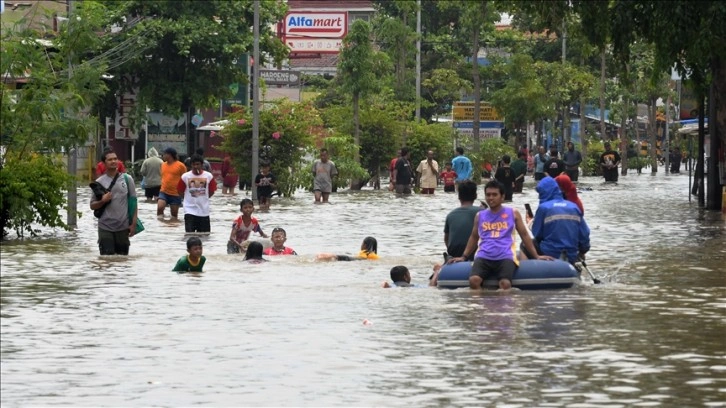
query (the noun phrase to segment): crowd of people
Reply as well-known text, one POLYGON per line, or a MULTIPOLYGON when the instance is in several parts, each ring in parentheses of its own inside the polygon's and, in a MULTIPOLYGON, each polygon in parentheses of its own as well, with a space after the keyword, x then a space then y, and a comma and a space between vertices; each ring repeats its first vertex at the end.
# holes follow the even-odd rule
MULTIPOLYGON (((546 156, 542 147, 535 160, 534 173, 542 172, 537 184, 540 202, 536 214, 530 219, 521 215, 518 210, 504 206, 516 191, 521 191, 527 169, 526 154, 520 153, 514 163, 509 156, 503 156, 493 178, 484 185, 485 202, 477 205, 477 185, 472 179, 473 166, 461 147, 456 149, 455 156, 441 172, 432 150, 414 169, 407 147, 403 147, 392 163, 391 183, 397 195, 410 194, 412 184, 419 182, 422 194, 433 194, 442 179, 446 192, 457 191, 460 205, 446 216, 444 225, 445 263, 473 261, 469 286, 479 288, 488 277, 496 277, 502 290, 509 289, 520 259, 562 259, 574 264, 590 249, 589 229, 584 219, 584 208, 574 183, 582 157, 570 142, 563 160, 559 159, 557 149, 552 149, 546 156), (522 242, 518 251, 514 241, 517 234, 522 242)), ((174 148, 165 148, 160 159, 156 150, 152 148, 142 166, 147 200, 157 198, 157 215, 163 217, 166 206, 170 206, 172 218, 177 218, 179 207, 183 205, 185 232, 196 234, 187 240, 187 254, 178 261, 173 270, 181 272, 201 272, 206 261, 198 234, 210 233, 210 199, 216 191, 217 183, 211 172, 205 169, 205 161, 201 154, 194 154, 188 159, 189 169, 180 161, 174 148)), ((102 255, 128 254, 130 238, 135 234, 137 210, 130 212, 129 199, 137 197, 132 177, 121 177, 120 162, 113 150, 105 150, 102 159, 103 173, 95 182, 106 191, 92 196, 90 208, 99 212, 99 250, 102 255)), ((264 256, 298 255, 292 248, 285 246, 287 235, 283 228, 275 228, 269 237, 263 230, 257 218, 253 217, 256 203, 246 198, 240 201, 240 215, 233 221, 227 245, 228 254, 244 253, 246 262, 257 263, 266 261, 264 256), (265 249, 261 243, 250 239, 253 233, 272 240, 272 246, 265 249)), ((312 164, 315 203, 327 203, 338 172, 327 151, 322 148, 319 159, 312 164)), ((366 236, 357 255, 319 254, 316 258, 321 261, 378 260, 376 238, 366 236)), ((260 210, 269 210, 269 200, 276 181, 268 163, 262 163, 256 181, 260 210)), ((410 281, 408 270, 404 267, 391 272, 394 287, 410 281)), ((431 286, 436 284, 438 266, 430 281, 431 286)), ((617 156, 609 162, 619 162, 617 156)))

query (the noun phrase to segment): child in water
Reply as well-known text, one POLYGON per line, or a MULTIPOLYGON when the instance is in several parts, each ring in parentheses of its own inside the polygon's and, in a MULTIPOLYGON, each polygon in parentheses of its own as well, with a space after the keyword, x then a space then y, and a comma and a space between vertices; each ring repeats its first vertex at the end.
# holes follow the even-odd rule
POLYGON ((298 255, 292 248, 284 246, 284 244, 286 241, 286 231, 282 228, 277 227, 273 229, 271 235, 271 239, 273 246, 269 248, 264 249, 263 254, 271 256, 282 255, 298 255))
POLYGON ((182 273, 189 272, 203 272, 203 267, 207 259, 202 255, 203 251, 203 247, 200 238, 196 237, 190 237, 187 241, 187 249, 188 255, 181 257, 177 262, 173 270, 174 271, 182 273))
POLYGON ((377 240, 374 238, 369 236, 364 239, 361 245, 361 250, 357 256, 353 257, 346 255, 337 255, 329 253, 322 253, 317 255, 317 259, 323 261, 328 261, 335 260, 342 261, 365 260, 363 259, 372 260, 378 260, 379 258, 377 251, 377 240))
POLYGON ((264 238, 269 238, 262 230, 257 219, 251 216, 254 211, 254 204, 252 200, 248 199, 243 199, 240 203, 240 209, 242 213, 233 223, 229 240, 227 246, 227 254, 245 252, 243 245, 244 242, 249 239, 251 232, 256 232, 264 238))
POLYGON ((456 192, 455 185, 455 180, 457 176, 456 172, 453 171, 451 162, 447 162, 445 165, 445 170, 439 174, 439 178, 443 181, 444 185, 444 192, 456 192))
POLYGON ((250 263, 260 263, 268 261, 263 258, 263 245, 259 242, 254 241, 250 242, 245 255, 244 261, 250 263))
POLYGON ((437 281, 439 272, 442 266, 440 264, 436 264, 433 268, 434 274, 429 279, 429 285, 411 284, 411 278, 410 273, 407 267, 402 265, 394 266, 390 271, 390 276, 392 284, 385 280, 382 285, 383 288, 402 287, 433 287, 437 286, 437 281))
POLYGON ((268 210, 270 209, 270 200, 272 196, 274 187, 276 189, 276 178, 270 171, 270 164, 266 162, 262 163, 260 173, 256 175, 255 182, 257 188, 259 207, 261 211, 268 210))

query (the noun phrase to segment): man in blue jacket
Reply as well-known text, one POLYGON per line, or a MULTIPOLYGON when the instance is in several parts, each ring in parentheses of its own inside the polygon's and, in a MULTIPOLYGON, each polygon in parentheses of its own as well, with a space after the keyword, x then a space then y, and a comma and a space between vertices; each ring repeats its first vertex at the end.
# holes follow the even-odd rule
MULTIPOLYGON (((564 199, 557 183, 552 177, 546 176, 539 183, 536 188, 539 194, 540 201, 539 206, 535 214, 532 226, 532 232, 537 249, 540 254, 560 258, 564 253, 569 262, 573 264, 590 249, 590 231, 579 208, 573 203, 564 199)), ((522 247, 522 252, 529 258, 536 258, 528 253, 522 247)))

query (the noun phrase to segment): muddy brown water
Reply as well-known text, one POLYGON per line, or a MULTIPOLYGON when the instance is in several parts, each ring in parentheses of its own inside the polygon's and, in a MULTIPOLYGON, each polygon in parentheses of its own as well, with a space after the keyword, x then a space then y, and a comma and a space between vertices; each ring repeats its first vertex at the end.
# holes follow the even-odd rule
MULTIPOLYGON (((183 223, 156 220, 154 204, 141 203, 140 214, 148 229, 133 240, 130 257, 98 257, 96 227, 83 190, 79 202, 83 216, 75 232, 52 231, 39 238, 2 243, 0 399, 1 406, 414 406, 711 407, 726 406, 726 228, 722 214, 701 211, 687 198, 688 175, 624 176, 618 185, 606 185, 596 178, 581 178, 581 196, 593 237, 587 265, 604 283, 595 286, 585 275, 583 283, 569 290, 509 293, 427 289, 380 289, 392 265, 409 265, 415 282, 424 283, 443 251, 443 224, 446 213, 458 205, 456 196, 437 191, 435 196, 394 199, 388 191, 340 192, 331 196, 331 205, 312 205, 312 194, 301 191, 294 199, 275 199, 270 213, 255 213, 268 235, 278 225, 288 230, 288 244, 300 254, 259 265, 244 265, 239 256, 225 254, 225 244, 242 195, 213 197, 212 234, 203 239, 207 266, 203 276, 193 277, 169 272, 177 259, 185 253, 183 223), (378 238, 380 262, 316 262, 316 252, 354 254, 367 235, 378 238)), ((537 200, 531 180, 512 204, 520 210, 537 200)))

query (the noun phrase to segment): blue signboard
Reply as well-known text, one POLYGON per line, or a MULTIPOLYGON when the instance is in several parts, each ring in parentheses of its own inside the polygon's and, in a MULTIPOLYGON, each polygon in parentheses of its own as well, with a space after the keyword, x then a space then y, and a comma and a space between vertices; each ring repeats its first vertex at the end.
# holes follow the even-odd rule
MULTIPOLYGON (((504 127, 504 121, 480 121, 480 128, 487 128, 492 129, 490 128, 503 129, 504 127)), ((458 128, 473 128, 473 121, 457 121, 453 123, 453 127, 458 128)))

